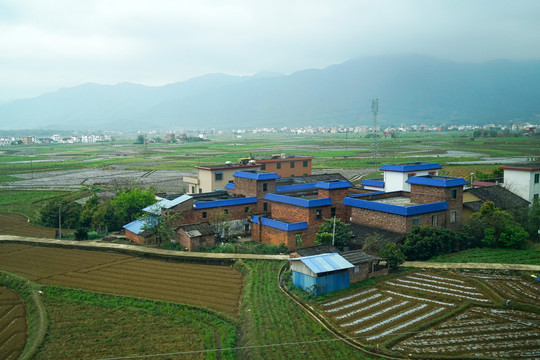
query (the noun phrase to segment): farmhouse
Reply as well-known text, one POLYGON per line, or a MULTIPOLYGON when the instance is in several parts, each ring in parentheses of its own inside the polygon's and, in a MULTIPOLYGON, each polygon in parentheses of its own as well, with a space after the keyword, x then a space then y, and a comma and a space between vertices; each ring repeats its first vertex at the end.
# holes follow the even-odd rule
POLYGON ((214 230, 211 225, 207 222, 200 222, 200 223, 181 225, 177 228, 176 233, 176 241, 182 246, 189 251, 196 251, 201 248, 208 247, 213 247, 215 244, 215 234, 214 230))
POLYGON ((463 217, 464 221, 470 219, 473 213, 478 212, 483 204, 488 201, 493 202, 495 206, 503 210, 513 212, 521 209, 525 209, 529 206, 529 202, 505 188, 499 185, 494 185, 496 186, 472 188, 466 189, 463 196, 463 217))
POLYGON ((521 164, 502 166, 501 167, 504 171, 504 186, 511 191, 532 204, 535 200, 539 200, 540 188, 540 163, 533 163, 529 164, 521 164))
POLYGON ((293 281, 294 285, 314 294, 319 295, 350 287, 349 270, 355 266, 336 253, 331 253, 290 259, 293 281))
POLYGON ((312 161, 313 157, 281 154, 277 154, 269 158, 255 158, 251 157, 240 159, 239 160, 241 164, 250 163, 254 163, 260 166, 260 170, 277 173, 281 177, 290 177, 311 175, 312 171, 312 161))

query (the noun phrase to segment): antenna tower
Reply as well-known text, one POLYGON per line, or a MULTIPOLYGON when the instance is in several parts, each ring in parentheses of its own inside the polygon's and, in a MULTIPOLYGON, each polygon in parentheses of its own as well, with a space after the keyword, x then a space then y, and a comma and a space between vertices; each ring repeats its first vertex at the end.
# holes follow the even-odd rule
POLYGON ((378 145, 378 135, 379 129, 377 117, 378 107, 378 99, 372 99, 372 113, 371 136, 371 151, 372 163, 376 166, 378 163, 379 152, 378 145))

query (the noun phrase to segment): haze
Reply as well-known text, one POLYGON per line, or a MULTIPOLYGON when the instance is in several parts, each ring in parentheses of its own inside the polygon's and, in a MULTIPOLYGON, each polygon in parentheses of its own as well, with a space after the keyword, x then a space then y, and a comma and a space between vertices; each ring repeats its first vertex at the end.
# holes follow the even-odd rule
POLYGON ((0 1, 0 101, 35 96, 64 87, 90 82, 105 84, 129 82, 151 85, 160 85, 181 81, 208 73, 249 74, 265 71, 288 73, 308 68, 321 68, 353 58, 389 54, 413 53, 466 62, 479 62, 502 58, 514 60, 540 59, 540 2, 536 0, 496 1, 431 1, 409 0, 365 1, 361 0, 315 1, 275 0, 271 1, 243 0, 232 1, 126 0, 106 1, 34 0, 0 1))

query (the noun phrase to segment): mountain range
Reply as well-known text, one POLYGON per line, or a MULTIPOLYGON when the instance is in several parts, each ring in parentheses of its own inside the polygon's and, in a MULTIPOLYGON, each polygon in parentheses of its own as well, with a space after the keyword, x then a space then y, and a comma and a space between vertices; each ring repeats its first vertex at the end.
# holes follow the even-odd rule
POLYGON ((156 87, 125 83, 114 85, 101 85, 90 83, 63 89, 33 98, 17 100, 0 105, 0 128, 9 129, 35 128, 124 130, 184 128, 188 129, 321 126, 326 125, 371 125, 371 100, 377 97, 379 106, 378 118, 381 125, 418 124, 472 124, 526 122, 538 122, 540 118, 540 60, 528 61, 497 60, 480 63, 461 63, 417 55, 397 55, 355 59, 322 69, 309 69, 286 75, 271 73, 262 73, 252 76, 236 76, 221 74, 211 74, 185 81, 156 87))

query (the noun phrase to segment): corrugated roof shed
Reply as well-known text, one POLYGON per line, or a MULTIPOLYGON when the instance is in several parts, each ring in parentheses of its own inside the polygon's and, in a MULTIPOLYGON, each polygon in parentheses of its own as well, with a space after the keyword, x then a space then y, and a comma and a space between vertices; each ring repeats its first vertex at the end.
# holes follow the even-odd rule
POLYGON ((354 250, 352 251, 344 252, 340 254, 342 257, 351 263, 356 265, 357 264, 370 263, 370 262, 383 260, 384 259, 376 256, 369 255, 361 250, 354 250))
POLYGON ((337 253, 332 253, 330 254, 323 254, 293 259, 290 261, 300 261, 306 265, 313 273, 318 274, 348 269, 355 266, 349 262, 337 253))

